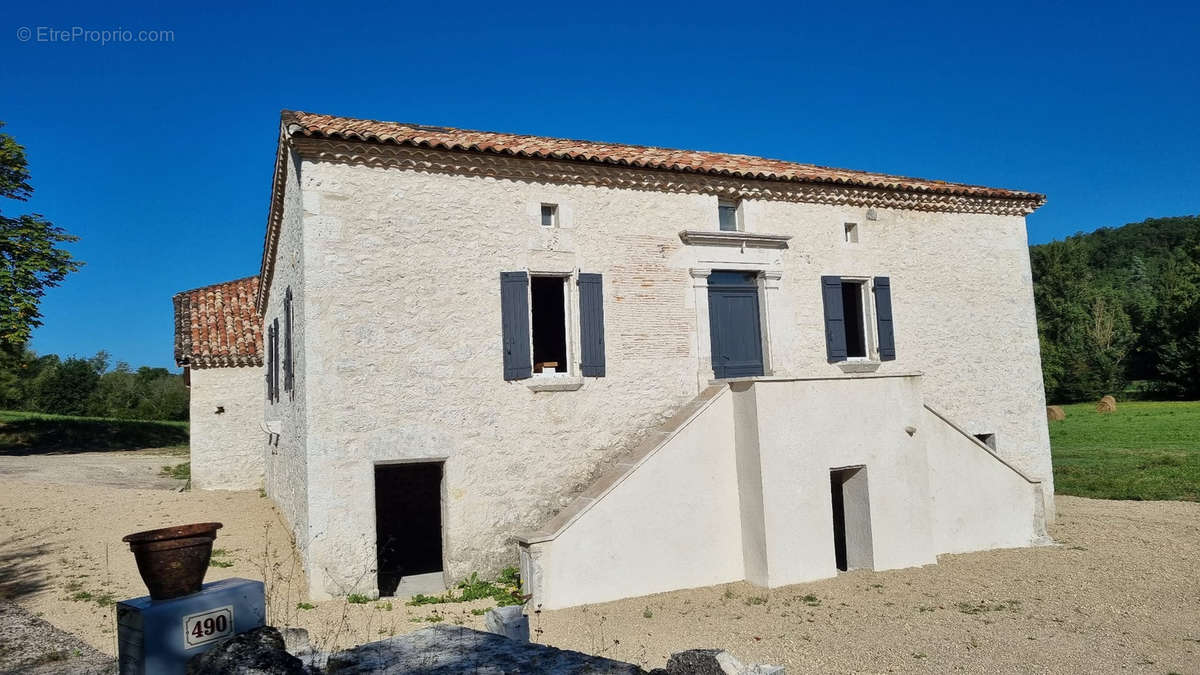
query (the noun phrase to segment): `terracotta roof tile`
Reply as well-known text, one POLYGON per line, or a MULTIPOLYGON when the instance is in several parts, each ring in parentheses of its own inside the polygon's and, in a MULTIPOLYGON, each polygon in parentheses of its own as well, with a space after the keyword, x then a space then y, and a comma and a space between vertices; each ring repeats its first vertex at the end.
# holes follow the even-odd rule
POLYGON ((285 110, 282 114, 283 127, 292 135, 497 154, 530 158, 566 160, 762 180, 839 184, 893 190, 927 192, 966 196, 1036 201, 1040 205, 1046 198, 1037 193, 826 167, 737 154, 680 150, 653 147, 458 129, 454 128, 359 119, 285 110))
POLYGON ((173 297, 175 313, 175 360, 178 365, 199 368, 247 366, 261 366, 263 362, 262 322, 255 308, 255 299, 258 288, 258 275, 181 292, 173 297))

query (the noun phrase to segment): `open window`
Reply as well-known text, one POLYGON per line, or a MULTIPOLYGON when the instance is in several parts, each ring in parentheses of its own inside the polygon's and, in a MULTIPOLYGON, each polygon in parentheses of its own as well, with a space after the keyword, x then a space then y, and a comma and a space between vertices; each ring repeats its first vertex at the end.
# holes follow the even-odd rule
POLYGON ((501 293, 500 304, 503 334, 504 378, 508 380, 522 380, 536 375, 575 374, 584 377, 605 377, 603 285, 602 275, 593 273, 563 274, 531 274, 525 271, 501 272, 501 293), (572 306, 578 307, 578 341, 572 342, 572 329, 575 316, 572 306), (569 284, 573 278, 578 288, 577 296, 571 293, 569 284), (577 366, 571 361, 574 357, 578 362, 577 366))
POLYGON ((549 375, 568 372, 566 308, 566 277, 552 276, 532 276, 530 280, 530 317, 533 369, 534 375, 549 375))
POLYGON ((822 276, 821 280, 826 333, 827 355, 831 362, 851 360, 869 360, 876 354, 880 361, 894 360, 896 356, 893 326, 890 279, 886 277, 860 278, 833 276, 822 276), (875 330, 870 330, 873 322, 875 330))
POLYGON ((846 348, 846 357, 851 358, 866 358, 868 354, 868 337, 866 332, 868 303, 865 297, 865 282, 857 280, 845 280, 841 281, 841 290, 843 313, 845 320, 846 348))

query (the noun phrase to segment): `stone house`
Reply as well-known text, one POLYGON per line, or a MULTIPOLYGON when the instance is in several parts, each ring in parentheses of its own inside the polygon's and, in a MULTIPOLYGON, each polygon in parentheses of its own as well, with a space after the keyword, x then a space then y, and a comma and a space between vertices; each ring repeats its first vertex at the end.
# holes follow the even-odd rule
POLYGON ((1037 544, 1053 514, 1053 491, 1025 220, 1045 199, 1033 193, 836 169, 746 156, 460 130, 284 111, 255 308, 264 319, 266 378, 263 450, 265 488, 293 527, 315 598, 354 592, 389 594, 415 580, 445 582, 519 562, 534 601, 548 608, 745 579, 768 588, 835 575, 842 568, 886 569, 934 563, 940 553, 1037 544))
POLYGON ((173 296, 175 329, 174 357, 177 365, 183 368, 190 391, 189 417, 192 485, 200 489, 254 489, 261 486, 264 467, 263 438, 263 403, 264 397, 262 323, 254 304, 258 286, 258 276, 244 278, 182 292, 173 296))

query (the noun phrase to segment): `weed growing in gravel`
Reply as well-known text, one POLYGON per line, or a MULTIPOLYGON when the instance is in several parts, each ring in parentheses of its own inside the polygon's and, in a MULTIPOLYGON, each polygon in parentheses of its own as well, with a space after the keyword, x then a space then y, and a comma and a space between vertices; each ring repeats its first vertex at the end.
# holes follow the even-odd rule
POLYGON ((393 611, 393 605, 389 600, 388 602, 375 604, 375 608, 378 610, 389 611, 393 611))
POLYGON ((365 595, 354 593, 347 595, 346 598, 347 602, 351 604, 366 604, 370 602, 370 599, 365 595))
POLYGON ((209 563, 209 567, 218 568, 228 568, 233 566, 234 562, 231 560, 225 560, 230 555, 226 549, 213 549, 209 563))
POLYGON ((1021 601, 1012 599, 997 603, 989 603, 982 601, 976 603, 960 602, 955 605, 961 613, 972 615, 976 615, 988 612, 1011 611, 1017 611, 1021 605, 1021 601))
POLYGON ((475 608, 470 610, 472 615, 479 616, 486 614, 488 610, 483 608, 475 608))
POLYGON ((752 605, 750 606, 766 604, 767 600, 765 597, 760 596, 749 596, 743 601, 747 605, 752 605))
POLYGON ((457 585, 458 595, 451 589, 442 595, 434 596, 419 594, 411 598, 406 604, 412 606, 466 602, 482 599, 492 599, 500 606, 517 605, 522 604, 526 599, 520 592, 520 579, 518 570, 512 566, 504 569, 494 581, 481 580, 475 572, 457 585))
POLYGON ((108 592, 94 594, 88 591, 81 590, 72 594, 69 599, 76 602, 94 602, 101 607, 106 607, 114 605, 116 601, 114 595, 108 592))
POLYGON ((642 618, 649 619, 653 618, 653 613, 651 609, 647 606, 642 613, 642 618))
POLYGON ((799 599, 806 605, 812 607, 821 606, 821 601, 817 596, 810 594, 806 594, 799 599))
POLYGON ((305 602, 298 602, 296 608, 302 610, 311 610, 316 608, 316 605, 311 603, 305 602))
POLYGON ((162 465, 159 476, 166 477, 177 479, 190 479, 190 462, 186 462, 174 465, 162 465))

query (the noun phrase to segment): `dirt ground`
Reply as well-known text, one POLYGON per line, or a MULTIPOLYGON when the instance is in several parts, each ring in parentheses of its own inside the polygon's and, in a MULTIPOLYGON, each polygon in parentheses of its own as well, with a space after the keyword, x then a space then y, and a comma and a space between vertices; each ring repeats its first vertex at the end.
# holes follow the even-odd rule
POLYGON ((69 485, 95 485, 125 488, 179 489, 187 482, 159 475, 164 465, 175 465, 188 460, 185 447, 183 452, 171 452, 166 449, 106 452, 0 456, 0 480, 8 480, 69 485))
MULTIPOLYGON (((744 661, 787 665, 790 672, 1112 672, 1200 674, 1200 504, 1177 502, 1114 502, 1058 497, 1059 520, 1050 531, 1060 546, 943 556, 937 566, 884 572, 851 572, 829 580, 766 591, 742 583, 663 594, 553 612, 532 612, 531 625, 539 641, 655 667, 663 665, 671 652, 694 647, 723 647, 744 661)), ((119 538, 128 532, 171 524, 215 520, 225 523, 216 543, 229 567, 211 567, 207 581, 234 576, 267 579, 271 623, 309 628, 316 647, 331 648, 362 643, 443 621, 479 628, 490 601, 406 608, 400 598, 351 605, 344 600, 308 604, 301 593, 305 584, 278 513, 258 492, 185 492, 26 482, 0 475, 0 594, 109 655, 116 649, 112 601, 145 594, 132 557, 119 538)))

